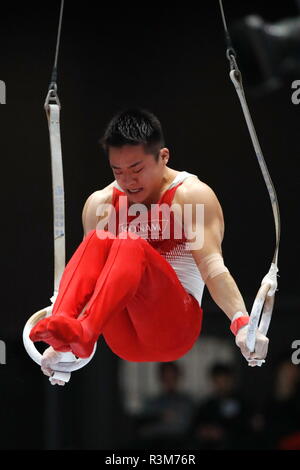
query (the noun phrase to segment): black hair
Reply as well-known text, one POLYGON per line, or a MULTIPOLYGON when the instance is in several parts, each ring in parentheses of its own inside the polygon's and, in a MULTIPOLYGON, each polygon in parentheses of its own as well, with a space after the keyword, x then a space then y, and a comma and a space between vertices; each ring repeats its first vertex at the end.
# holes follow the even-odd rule
POLYGON ((164 145, 164 138, 161 124, 157 117, 154 114, 147 110, 138 108, 133 108, 120 111, 114 116, 108 124, 103 137, 100 142, 106 154, 108 155, 109 147, 121 147, 125 145, 143 145, 146 152, 153 154, 157 160, 159 151, 164 145))

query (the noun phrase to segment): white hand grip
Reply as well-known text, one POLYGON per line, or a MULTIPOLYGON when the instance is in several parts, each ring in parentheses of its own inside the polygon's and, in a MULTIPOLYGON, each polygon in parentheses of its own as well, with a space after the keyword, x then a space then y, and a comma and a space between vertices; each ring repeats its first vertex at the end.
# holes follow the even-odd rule
POLYGON ((64 382, 65 383, 69 382, 69 381, 71 377, 71 373, 67 372, 54 372, 52 376, 50 377, 49 378, 50 383, 53 384, 54 381, 59 380, 64 382))
POLYGON ((265 363, 265 360, 254 359, 250 359, 249 361, 248 359, 248 366, 255 367, 253 366, 257 366, 261 367, 262 364, 265 363))
MULTIPOLYGON (((31 329, 42 319, 49 315, 52 309, 52 305, 40 310, 31 316, 24 326, 23 333, 23 341, 25 349, 30 357, 39 365, 41 365, 42 356, 39 352, 35 347, 29 336, 31 329)), ((90 362, 94 355, 96 350, 97 343, 95 343, 94 349, 91 355, 87 358, 77 358, 70 352, 62 353, 62 359, 59 363, 55 364, 55 371, 60 372, 68 373, 79 369, 83 367, 90 362)))

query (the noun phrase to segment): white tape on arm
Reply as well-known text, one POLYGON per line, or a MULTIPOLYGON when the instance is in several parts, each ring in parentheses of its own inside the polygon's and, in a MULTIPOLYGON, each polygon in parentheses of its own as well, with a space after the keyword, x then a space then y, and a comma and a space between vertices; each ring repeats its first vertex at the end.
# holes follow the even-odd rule
POLYGON ((222 273, 229 272, 229 270, 225 267, 222 255, 219 253, 214 253, 204 257, 201 261, 199 265, 199 269, 203 280, 205 283, 207 279, 211 279, 222 273))

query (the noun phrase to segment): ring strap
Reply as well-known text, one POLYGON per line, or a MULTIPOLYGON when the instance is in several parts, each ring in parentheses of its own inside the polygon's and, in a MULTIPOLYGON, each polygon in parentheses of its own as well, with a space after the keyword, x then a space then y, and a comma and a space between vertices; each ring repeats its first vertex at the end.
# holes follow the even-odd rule
POLYGON ((56 297, 58 291, 59 283, 65 267, 65 219, 64 196, 64 191, 63 170, 61 144, 60 127, 60 106, 57 104, 49 104, 47 111, 49 129, 51 153, 52 184, 53 194, 53 224, 54 246, 54 297, 56 297))
POLYGON ((262 281, 262 285, 258 292, 251 312, 247 337, 247 346, 252 353, 255 349, 255 342, 257 327, 266 336, 270 323, 273 309, 275 292, 277 287, 278 257, 281 227, 279 205, 275 189, 266 164, 257 136, 247 103, 242 83, 242 75, 238 67, 236 57, 236 53, 233 47, 227 25, 223 7, 222 0, 219 1, 227 46, 226 55, 230 65, 230 78, 237 92, 254 149, 270 198, 273 214, 275 227, 276 243, 272 263, 269 272, 262 281), (265 282, 266 276, 270 279, 270 285, 265 282), (261 323, 258 325, 262 309, 263 309, 261 323), (269 289, 272 289, 272 295, 268 296, 269 289))

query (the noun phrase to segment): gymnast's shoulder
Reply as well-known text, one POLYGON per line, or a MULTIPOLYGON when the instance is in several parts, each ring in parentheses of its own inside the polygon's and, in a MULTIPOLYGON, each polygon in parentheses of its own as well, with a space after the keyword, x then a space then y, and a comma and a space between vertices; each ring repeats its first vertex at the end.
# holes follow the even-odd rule
MULTIPOLYGON (((195 177, 191 177, 186 179, 176 192, 176 202, 174 197, 173 203, 174 202, 178 203, 184 209, 186 205, 191 205, 193 217, 192 218, 192 223, 197 223, 197 205, 203 205, 205 226, 213 230, 212 234, 217 230, 221 235, 221 239, 223 239, 224 233, 224 219, 222 207, 213 189, 207 184, 195 177)), ((208 231, 205 236, 209 238, 208 231)))
POLYGON ((213 189, 206 183, 201 180, 195 175, 191 175, 190 177, 186 178, 176 191, 176 202, 183 204, 205 204, 213 208, 214 207, 220 209, 220 203, 213 189))

